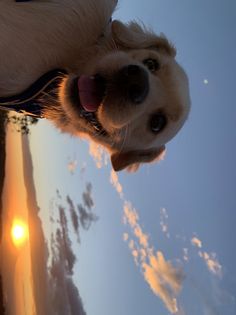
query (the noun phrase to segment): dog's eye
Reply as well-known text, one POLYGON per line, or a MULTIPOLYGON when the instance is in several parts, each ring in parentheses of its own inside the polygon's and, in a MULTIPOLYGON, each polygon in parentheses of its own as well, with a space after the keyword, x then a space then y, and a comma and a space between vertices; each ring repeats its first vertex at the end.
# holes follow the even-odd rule
POLYGON ((155 72, 160 68, 160 64, 159 63, 156 59, 148 58, 144 60, 143 59, 143 63, 150 71, 150 72, 154 73, 155 72))
POLYGON ((167 119, 165 115, 161 113, 157 113, 157 114, 152 115, 150 119, 149 125, 152 132, 156 134, 157 133, 161 132, 165 127, 167 123, 167 119))

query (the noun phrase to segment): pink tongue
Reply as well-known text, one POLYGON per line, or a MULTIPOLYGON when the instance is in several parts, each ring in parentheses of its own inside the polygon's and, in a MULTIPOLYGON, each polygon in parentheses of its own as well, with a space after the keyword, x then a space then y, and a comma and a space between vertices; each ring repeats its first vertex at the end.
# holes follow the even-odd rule
POLYGON ((102 100, 101 93, 99 93, 99 89, 95 79, 92 77, 90 77, 82 74, 78 80, 78 88, 80 100, 80 102, 82 106, 86 111, 91 112, 95 112, 98 108, 102 100))

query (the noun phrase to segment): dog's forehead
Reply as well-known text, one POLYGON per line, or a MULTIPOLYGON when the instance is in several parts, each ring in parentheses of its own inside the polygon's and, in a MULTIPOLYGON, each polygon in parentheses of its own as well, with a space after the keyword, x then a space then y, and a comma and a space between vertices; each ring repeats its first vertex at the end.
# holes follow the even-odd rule
POLYGON ((161 63, 167 63, 169 59, 173 59, 173 57, 168 56, 155 49, 151 48, 143 48, 141 49, 133 49, 128 52, 128 53, 130 56, 138 61, 142 61, 148 58, 151 58, 156 59, 161 61, 161 63))

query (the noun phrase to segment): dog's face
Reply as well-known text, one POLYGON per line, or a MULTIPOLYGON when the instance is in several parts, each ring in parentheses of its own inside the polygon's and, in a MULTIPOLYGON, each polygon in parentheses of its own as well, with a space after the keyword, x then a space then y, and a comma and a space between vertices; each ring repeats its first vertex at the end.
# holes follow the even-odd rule
POLYGON ((135 24, 127 27, 119 22, 113 22, 113 40, 117 48, 103 53, 92 59, 84 67, 84 72, 77 75, 69 75, 63 83, 61 90, 61 101, 70 122, 79 133, 83 133, 109 148, 111 152, 111 158, 114 169, 119 170, 133 165, 137 166, 141 162, 147 162, 157 159, 165 149, 165 144, 180 130, 188 115, 190 104, 187 75, 174 59, 175 51, 165 38, 161 38, 152 34, 148 35, 135 24))

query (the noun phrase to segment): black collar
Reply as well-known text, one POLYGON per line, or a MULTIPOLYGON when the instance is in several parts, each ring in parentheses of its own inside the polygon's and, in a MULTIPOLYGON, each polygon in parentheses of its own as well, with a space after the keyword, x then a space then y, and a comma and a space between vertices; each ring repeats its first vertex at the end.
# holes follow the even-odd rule
MULTIPOLYGON (((0 109, 11 111, 14 111, 35 117, 39 118, 43 118, 43 108, 40 101, 45 94, 56 97, 57 88, 66 72, 63 70, 56 69, 49 72, 40 77, 39 79, 23 92, 17 95, 8 97, 0 97, 0 109)), ((15 0, 15 2, 26 2, 32 0, 15 0)))
POLYGON ((58 86, 59 86, 63 78, 66 73, 64 70, 59 69, 55 69, 43 75, 39 79, 23 92, 15 96, 5 97, 0 97, 0 109, 11 110, 38 118, 43 118, 43 108, 40 101, 43 97, 43 96, 47 95, 51 97, 57 97, 58 86))

